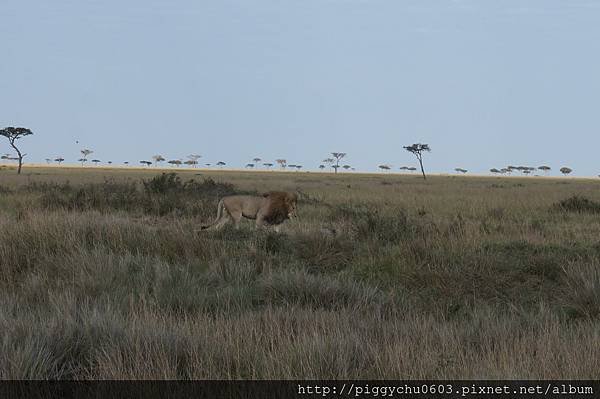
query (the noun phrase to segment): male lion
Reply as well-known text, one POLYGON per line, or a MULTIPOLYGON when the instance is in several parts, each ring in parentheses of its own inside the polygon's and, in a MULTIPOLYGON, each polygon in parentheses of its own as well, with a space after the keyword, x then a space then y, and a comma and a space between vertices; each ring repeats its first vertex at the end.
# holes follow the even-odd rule
POLYGON ((260 196, 238 195, 224 197, 219 201, 217 209, 217 216, 214 222, 206 225, 201 226, 201 230, 210 229, 220 229, 232 219, 237 229, 242 217, 255 220, 256 227, 259 228, 266 224, 275 226, 275 230, 279 231, 279 225, 287 219, 295 218, 297 216, 296 212, 297 194, 288 192, 271 191, 260 196))

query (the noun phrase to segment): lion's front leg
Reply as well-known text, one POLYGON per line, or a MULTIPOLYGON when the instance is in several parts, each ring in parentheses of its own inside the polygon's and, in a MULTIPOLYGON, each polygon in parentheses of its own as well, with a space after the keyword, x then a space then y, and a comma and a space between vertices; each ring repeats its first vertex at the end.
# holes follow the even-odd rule
POLYGON ((264 226, 264 218, 261 214, 257 214, 256 220, 255 223, 256 229, 262 229, 264 226))

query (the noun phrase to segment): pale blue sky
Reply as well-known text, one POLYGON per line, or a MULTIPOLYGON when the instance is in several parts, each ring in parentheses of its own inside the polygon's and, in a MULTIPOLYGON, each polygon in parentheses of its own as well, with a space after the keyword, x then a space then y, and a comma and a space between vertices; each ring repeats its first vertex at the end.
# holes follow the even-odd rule
MULTIPOLYGON (((313 169, 332 151, 348 152, 348 162, 359 170, 375 170, 378 164, 415 165, 415 159, 401 147, 416 142, 428 142, 434 151, 426 157, 426 167, 433 172, 448 172, 459 166, 478 173, 509 164, 571 166, 578 175, 600 174, 597 151, 600 146, 600 0, 410 0, 214 0, 127 0, 1 0, 0 126, 26 126, 36 134, 22 140, 30 162, 60 155, 73 162, 83 147, 91 148, 98 159, 136 162, 159 153, 172 160, 193 153, 203 154, 202 163, 222 160, 233 166, 242 166, 255 156, 270 160, 281 157, 313 169)), ((7 144, 0 141, 0 153, 9 152, 7 144)))

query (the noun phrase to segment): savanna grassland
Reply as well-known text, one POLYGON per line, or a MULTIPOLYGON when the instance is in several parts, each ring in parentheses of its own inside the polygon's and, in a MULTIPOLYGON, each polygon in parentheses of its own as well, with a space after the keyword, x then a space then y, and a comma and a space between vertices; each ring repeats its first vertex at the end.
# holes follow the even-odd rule
POLYGON ((179 171, 177 176, 161 176, 159 171, 88 168, 26 168, 20 177, 11 170, 0 170, 0 378, 77 379, 409 378, 600 378, 600 182, 585 179, 437 177, 424 181, 416 176, 268 172, 179 171), (217 232, 197 232, 200 223, 214 218, 220 195, 259 192, 270 189, 300 190, 299 218, 285 223, 280 235, 268 230, 255 232, 251 222, 217 232))

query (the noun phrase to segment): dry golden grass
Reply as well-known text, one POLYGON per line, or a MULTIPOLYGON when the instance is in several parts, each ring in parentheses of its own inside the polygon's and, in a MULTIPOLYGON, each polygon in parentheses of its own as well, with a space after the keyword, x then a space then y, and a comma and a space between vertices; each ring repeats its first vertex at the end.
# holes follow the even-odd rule
POLYGON ((90 168, 26 168, 22 176, 0 169, 0 327, 1 335, 0 378, 186 379, 201 378, 600 378, 600 217, 593 205, 600 202, 599 181, 575 179, 432 177, 426 182, 415 176, 266 172, 182 171, 177 185, 146 189, 143 183, 161 173, 156 170, 115 170, 90 168), (299 220, 285 223, 282 234, 254 230, 250 222, 241 229, 199 234, 195 230, 200 223, 215 216, 217 198, 224 193, 273 190, 300 190, 299 220), (557 203, 577 195, 592 202, 575 199, 562 208, 557 203), (190 178, 197 183, 183 185, 190 178))

